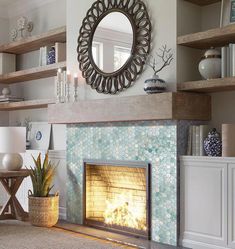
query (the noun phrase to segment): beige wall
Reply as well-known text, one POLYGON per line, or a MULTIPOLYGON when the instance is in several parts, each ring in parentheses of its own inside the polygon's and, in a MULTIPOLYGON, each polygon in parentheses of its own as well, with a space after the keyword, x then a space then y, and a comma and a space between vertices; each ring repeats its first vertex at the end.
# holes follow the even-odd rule
MULTIPOLYGON (((176 0, 157 0, 145 0, 152 21, 153 27, 153 50, 156 50, 160 45, 166 44, 173 49, 174 55, 176 57, 176 0)), ((74 72, 78 72, 78 66, 76 48, 77 50, 77 39, 79 34, 79 30, 83 19, 85 16, 87 11, 91 6, 94 0, 67 0, 67 15, 68 37, 68 67, 70 71, 74 72)), ((144 73, 140 77, 137 81, 134 86, 121 93, 118 95, 111 97, 117 97, 135 95, 142 95, 146 93, 143 90, 144 82, 147 78, 151 77, 153 73, 150 69, 146 69, 144 73)), ((160 72, 160 77, 164 79, 168 82, 168 89, 172 91, 176 90, 176 59, 174 59, 172 65, 161 73, 160 72)), ((83 83, 80 90, 80 98, 105 98, 110 96, 105 95, 96 93, 96 91, 87 86, 83 83)))
MULTIPOLYGON (((4 44, 4 43, 8 42, 9 28, 9 23, 8 19, 0 17, 0 44, 4 44)), ((0 126, 4 126, 9 124, 8 123, 9 116, 7 112, 0 112, 0 126)), ((4 86, 0 84, 0 94, 4 86)))
POLYGON ((9 38, 8 39, 9 35, 9 20, 6 18, 4 18, 0 17, 0 44, 3 44, 8 42, 9 38))

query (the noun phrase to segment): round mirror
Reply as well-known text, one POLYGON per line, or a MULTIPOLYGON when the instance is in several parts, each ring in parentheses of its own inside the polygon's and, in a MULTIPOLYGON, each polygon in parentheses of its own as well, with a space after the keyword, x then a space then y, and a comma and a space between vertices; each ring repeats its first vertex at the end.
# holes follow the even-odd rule
POLYGON ((132 26, 129 20, 125 15, 120 12, 112 12, 104 17, 100 22, 95 31, 92 42, 92 57, 94 62, 99 69, 103 72, 109 74, 117 71, 123 67, 127 62, 132 54, 133 40, 133 31, 132 26))
POLYGON ((96 0, 87 12, 87 14, 82 23, 79 34, 77 51, 78 55, 79 68, 82 72, 82 76, 86 79, 86 83, 99 93, 112 94, 118 93, 132 86, 138 77, 143 71, 145 63, 151 47, 151 32, 152 28, 146 5, 143 0, 96 0))

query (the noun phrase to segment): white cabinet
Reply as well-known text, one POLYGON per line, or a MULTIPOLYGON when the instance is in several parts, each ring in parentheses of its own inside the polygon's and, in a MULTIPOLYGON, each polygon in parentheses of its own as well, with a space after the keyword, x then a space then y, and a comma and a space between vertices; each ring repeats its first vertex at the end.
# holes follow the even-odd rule
POLYGON ((230 248, 235 248, 235 163, 233 164, 229 164, 228 173, 228 243, 230 248))
POLYGON ((181 237, 182 245, 194 249, 210 249, 235 248, 235 175, 235 159, 229 158, 190 157, 182 157, 181 160, 181 237))

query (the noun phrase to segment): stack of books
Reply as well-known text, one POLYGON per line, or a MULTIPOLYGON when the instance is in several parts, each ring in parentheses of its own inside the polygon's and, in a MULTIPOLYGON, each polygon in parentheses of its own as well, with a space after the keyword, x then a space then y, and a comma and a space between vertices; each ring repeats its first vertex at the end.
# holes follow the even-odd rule
POLYGON ((189 127, 188 140, 188 142, 187 155, 198 156, 205 156, 204 145, 204 141, 208 135, 209 131, 209 126, 207 125, 200 125, 198 126, 194 125, 189 127))
POLYGON ((23 98, 15 97, 17 96, 7 95, 0 95, 0 102, 2 103, 17 102, 25 100, 23 98))
POLYGON ((49 52, 52 47, 53 46, 43 46, 45 47, 41 47, 39 53, 39 66, 46 66, 47 64, 47 57, 49 52))
MULTIPOLYGON (((66 43, 64 43, 56 42, 54 46, 52 47, 55 47, 55 63, 66 61, 66 43)), ((39 53, 39 66, 46 66, 48 63, 48 56, 50 49, 51 51, 52 46, 44 46, 46 47, 41 47, 39 53)))
POLYGON ((221 60, 222 58, 221 67, 221 74, 222 78, 229 77, 234 77, 235 75, 235 44, 229 44, 228 46, 222 47, 221 52, 221 60))

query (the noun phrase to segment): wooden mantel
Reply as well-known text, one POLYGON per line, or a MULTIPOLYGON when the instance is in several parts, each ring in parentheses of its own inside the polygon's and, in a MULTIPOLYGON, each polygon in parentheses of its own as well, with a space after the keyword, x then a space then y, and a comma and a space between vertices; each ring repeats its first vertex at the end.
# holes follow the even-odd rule
POLYGON ((74 103, 64 104, 57 104, 49 105, 48 110, 48 115, 49 123, 60 124, 90 123, 105 122, 133 121, 156 120, 196 120, 207 121, 211 119, 211 99, 210 95, 177 92, 179 93, 165 93, 150 95, 123 97, 116 97, 105 99, 89 100, 85 100, 74 103))

